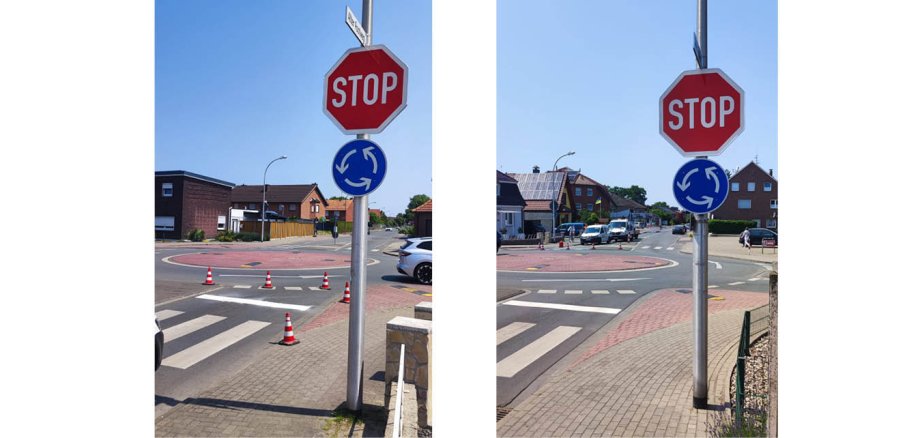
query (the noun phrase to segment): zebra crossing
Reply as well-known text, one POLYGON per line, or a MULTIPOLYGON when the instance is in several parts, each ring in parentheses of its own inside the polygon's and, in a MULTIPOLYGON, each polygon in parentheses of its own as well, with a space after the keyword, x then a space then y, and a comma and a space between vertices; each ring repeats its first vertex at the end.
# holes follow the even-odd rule
POLYGON ((671 251, 675 250, 675 247, 671 246, 667 247, 659 246, 652 247, 651 245, 645 245, 638 248, 643 249, 648 249, 661 250, 663 249, 667 251, 671 251))
MULTIPOLYGON (((568 290, 563 290, 563 295, 580 295, 584 294, 603 295, 607 295, 611 294, 611 290, 577 290, 572 289, 568 290)), ((614 290, 613 293, 624 295, 633 295, 637 293, 633 290, 619 289, 621 290, 614 290)), ((552 289, 541 289, 536 291, 539 294, 557 294, 560 290, 552 289)))

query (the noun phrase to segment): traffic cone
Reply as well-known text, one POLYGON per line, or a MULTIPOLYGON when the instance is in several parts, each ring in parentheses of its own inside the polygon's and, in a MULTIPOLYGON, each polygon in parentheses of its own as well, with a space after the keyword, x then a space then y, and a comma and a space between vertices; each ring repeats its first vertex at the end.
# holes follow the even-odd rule
POLYGON ((561 248, 565 247, 564 246, 564 240, 560 240, 559 243, 558 247, 561 248))
POLYGON ((213 280, 212 275, 211 267, 209 265, 208 269, 205 282, 201 284, 206 285, 213 285, 215 284, 213 280))
POLYGON ((285 316, 286 320, 285 324, 285 328, 283 340, 279 342, 279 344, 288 346, 295 345, 299 343, 299 341, 295 339, 291 322, 290 313, 286 313, 285 316))
POLYGON ((349 304, 350 302, 350 291, 349 282, 346 281, 344 293, 344 297, 342 301, 344 303, 349 304))
POLYGON ((591 250, 595 250, 596 249, 595 246, 597 244, 593 243, 592 244, 591 250))
POLYGON ((321 288, 322 289, 329 290, 330 288, 329 283, 328 276, 327 272, 324 272, 323 281, 321 288))
POLYGON ((571 244, 568 242, 566 242, 566 246, 565 248, 566 250, 570 250, 571 248, 571 244))
POLYGON ((265 283, 261 288, 264 289, 273 289, 271 278, 270 271, 267 271, 265 283))
POLYGON ((622 242, 620 242, 619 241, 618 246, 619 244, 618 249, 621 250, 623 249, 622 244, 622 242))
POLYGON ((539 250, 545 250, 544 246, 542 242, 543 241, 541 241, 538 246, 539 250))

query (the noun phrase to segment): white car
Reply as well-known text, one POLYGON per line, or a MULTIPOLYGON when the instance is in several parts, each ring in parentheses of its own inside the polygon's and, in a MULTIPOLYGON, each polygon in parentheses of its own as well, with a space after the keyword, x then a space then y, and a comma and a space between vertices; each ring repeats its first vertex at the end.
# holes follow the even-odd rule
POLYGON ((414 277, 417 281, 423 284, 432 284, 432 238, 426 237, 424 238, 413 238, 407 239, 407 243, 400 248, 399 253, 399 260, 397 264, 397 269, 400 273, 414 277))
POLYGON ((386 227, 384 231, 391 232, 389 231, 393 231, 393 228, 389 227, 386 227))

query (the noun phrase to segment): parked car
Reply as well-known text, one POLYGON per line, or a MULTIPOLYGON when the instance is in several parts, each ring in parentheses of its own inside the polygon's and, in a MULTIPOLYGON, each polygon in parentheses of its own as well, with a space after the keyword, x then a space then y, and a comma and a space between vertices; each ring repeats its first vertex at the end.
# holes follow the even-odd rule
POLYGON ((763 228, 749 228, 750 234, 750 245, 762 245, 763 238, 773 238, 775 243, 778 247, 778 234, 771 230, 763 228))
POLYGON ((393 231, 393 228, 391 227, 386 227, 384 231, 389 232, 393 231))
POLYGON ((613 240, 620 241, 631 241, 638 238, 639 230, 635 228, 635 226, 633 222, 627 219, 613 219, 608 225, 609 231, 613 240))
POLYGON ((674 225, 672 229, 672 234, 682 234, 680 235, 686 234, 688 230, 686 226, 682 224, 677 224, 679 225, 674 225))
POLYGON ((432 238, 427 237, 423 238, 411 238, 399 249, 399 259, 397 265, 397 269, 400 273, 414 277, 419 283, 426 284, 432 284, 432 238))
POLYGON ((591 244, 598 244, 609 243, 612 238, 608 231, 608 225, 591 225, 586 228, 580 236, 580 242, 582 245, 591 244))
POLYGON ((574 227, 574 236, 578 236, 583 232, 585 227, 585 223, 581 222, 571 222, 569 223, 564 223, 560 225, 556 228, 556 235, 568 236, 568 231, 570 227, 574 227))
POLYGON ((164 345, 164 336, 159 324, 157 317, 155 315, 155 372, 159 367, 161 365, 164 345))
POLYGON ((533 221, 529 220, 524 222, 524 234, 529 236, 534 235, 538 233, 547 233, 545 228, 540 221, 533 221))

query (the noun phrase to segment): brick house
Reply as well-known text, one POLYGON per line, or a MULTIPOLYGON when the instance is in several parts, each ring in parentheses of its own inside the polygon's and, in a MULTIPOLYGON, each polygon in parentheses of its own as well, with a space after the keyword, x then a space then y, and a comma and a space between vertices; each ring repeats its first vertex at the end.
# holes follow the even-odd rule
MULTIPOLYGON (((328 205, 325 210, 325 219, 328 221, 335 221, 337 217, 338 221, 342 221, 350 223, 353 222, 354 209, 353 206, 353 199, 343 199, 345 200, 335 199, 328 200, 328 205)), ((370 214, 376 214, 379 218, 384 218, 384 212, 379 209, 368 209, 368 218, 370 218, 370 214)))
POLYGON ((432 200, 430 199, 412 210, 414 214, 415 233, 415 237, 432 237, 432 200))
MULTIPOLYGON (((295 218, 309 220, 318 219, 324 217, 328 203, 320 191, 316 183, 301 185, 267 185, 265 196, 268 211, 274 211, 284 218, 295 218)), ((263 185, 250 186, 242 185, 233 188, 231 195, 232 208, 254 210, 260 210, 263 197, 263 185)))
POLYGON ((735 173, 729 180, 729 191, 725 202, 716 210, 711 213, 710 218, 714 219, 735 220, 753 220, 757 226, 774 230, 778 229, 778 207, 777 203, 778 183, 773 176, 773 170, 765 171, 752 161, 746 166, 735 173))
POLYGON ((599 218, 608 218, 614 207, 614 200, 605 185, 601 184, 578 171, 573 170, 567 167, 564 167, 558 170, 566 173, 572 196, 572 207, 574 211, 574 218, 579 218, 582 211, 597 212, 599 218))
POLYGON ((185 239, 190 231, 197 229, 203 230, 207 239, 214 238, 220 230, 225 229, 231 203, 231 194, 234 187, 232 183, 193 173, 179 170, 180 171, 155 171, 155 238, 166 239, 185 239))
POLYGON ((524 210, 524 221, 537 220, 542 224, 547 231, 551 233, 553 225, 553 216, 552 201, 557 202, 555 226, 562 223, 574 221, 575 217, 572 205, 572 195, 565 172, 555 171, 540 173, 539 168, 535 166, 532 173, 507 173, 507 175, 517 181, 519 190, 526 203, 524 210))

